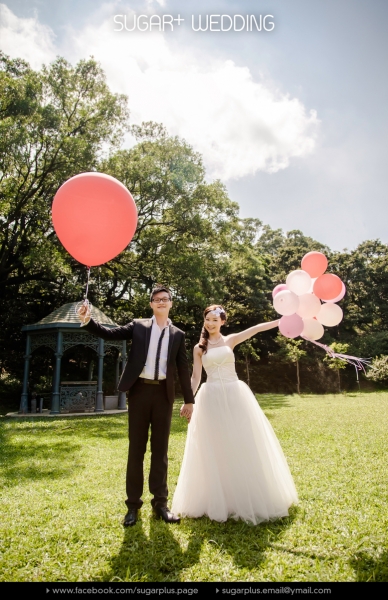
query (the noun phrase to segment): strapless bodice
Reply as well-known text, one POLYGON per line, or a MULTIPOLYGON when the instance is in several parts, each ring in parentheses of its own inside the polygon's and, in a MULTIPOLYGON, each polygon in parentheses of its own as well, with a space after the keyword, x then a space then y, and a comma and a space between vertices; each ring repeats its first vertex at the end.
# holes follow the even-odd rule
POLYGON ((217 348, 210 348, 202 357, 202 363, 207 375, 207 382, 209 383, 217 381, 217 382, 221 381, 225 383, 239 381, 235 369, 235 359, 233 350, 228 346, 222 346, 217 348))

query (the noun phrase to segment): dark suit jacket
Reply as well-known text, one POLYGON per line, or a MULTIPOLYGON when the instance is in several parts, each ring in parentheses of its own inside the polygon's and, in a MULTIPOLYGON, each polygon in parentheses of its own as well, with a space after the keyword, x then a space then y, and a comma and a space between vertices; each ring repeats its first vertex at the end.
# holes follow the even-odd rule
MULTIPOLYGON (((89 332, 105 340, 133 340, 127 362, 119 383, 118 390, 123 391, 129 390, 138 378, 146 362, 150 339, 152 319, 135 319, 123 327, 108 328, 103 326, 91 319, 87 325, 82 328, 89 332)), ((171 324, 169 328, 169 339, 166 380, 168 400, 173 404, 175 395, 174 374, 176 365, 185 403, 195 403, 191 387, 187 356, 185 346, 184 332, 171 324)))

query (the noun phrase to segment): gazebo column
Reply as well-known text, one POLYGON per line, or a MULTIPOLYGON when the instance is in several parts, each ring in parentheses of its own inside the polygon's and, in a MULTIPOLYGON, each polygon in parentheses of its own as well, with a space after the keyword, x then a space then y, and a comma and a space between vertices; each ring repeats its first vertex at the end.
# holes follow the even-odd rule
POLYGON ((53 385, 52 402, 50 414, 60 414, 60 389, 61 367, 61 361, 63 354, 63 333, 60 331, 58 331, 57 338, 57 344, 55 356, 56 360, 53 381, 53 385))
POLYGON ((31 352, 31 340, 30 335, 27 334, 26 345, 26 352, 24 358, 25 359, 24 366, 23 388, 21 396, 21 401, 19 410, 19 414, 23 414, 28 412, 28 389, 29 375, 31 352))
POLYGON ((120 355, 120 353, 117 354, 116 364, 115 383, 115 390, 117 390, 119 382, 120 374, 120 369, 119 371, 121 358, 120 355))
MULTIPOLYGON (((126 405, 126 392, 120 391, 119 390, 118 399, 118 409, 121 410, 126 410, 127 406, 126 405)), ((125 366, 126 358, 126 340, 123 340, 122 344, 121 359, 121 374, 123 371, 125 366)), ((118 386, 118 381, 117 384, 118 386)))
POLYGON ((95 412, 104 412, 103 403, 103 392, 102 388, 103 380, 103 371, 104 349, 104 340, 101 338, 99 338, 98 351, 98 376, 97 391, 95 412))

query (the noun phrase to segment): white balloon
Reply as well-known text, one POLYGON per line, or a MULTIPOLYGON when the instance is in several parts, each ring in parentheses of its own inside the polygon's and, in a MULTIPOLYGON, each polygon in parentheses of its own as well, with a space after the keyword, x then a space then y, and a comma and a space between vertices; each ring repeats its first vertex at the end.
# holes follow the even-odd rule
POLYGON ((304 327, 301 336, 311 340, 317 340, 321 338, 324 334, 324 329, 321 323, 319 323, 316 319, 310 318, 303 318, 304 327))
POLYGON ((307 293, 313 293, 313 287, 315 282, 317 278, 311 278, 311 285, 307 293))
POLYGON ((334 303, 329 303, 329 302, 322 305, 320 310, 317 316, 317 320, 323 325, 328 326, 335 326, 339 324, 342 320, 343 316, 343 312, 340 306, 334 303))
POLYGON ((316 316, 319 312, 321 308, 321 303, 318 297, 311 293, 307 293, 299 296, 299 307, 296 312, 300 316, 303 318, 312 318, 316 316))
POLYGON ((290 273, 287 277, 286 282, 288 289, 298 295, 307 294, 311 286, 311 278, 309 274, 305 271, 301 270, 295 270, 290 273))
POLYGON ((284 316, 288 316, 294 314, 298 308, 299 304, 299 299, 297 295, 291 291, 287 290, 284 290, 277 293, 273 300, 273 305, 276 311, 280 314, 284 316))

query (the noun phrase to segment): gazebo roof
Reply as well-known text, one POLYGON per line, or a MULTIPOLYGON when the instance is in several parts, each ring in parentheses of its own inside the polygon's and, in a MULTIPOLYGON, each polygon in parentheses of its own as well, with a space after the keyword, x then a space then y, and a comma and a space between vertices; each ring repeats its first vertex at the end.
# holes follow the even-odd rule
MULTIPOLYGON (((80 328, 80 322, 76 313, 76 308, 79 302, 72 303, 68 303, 58 308, 35 324, 25 325, 22 327, 22 331, 36 331, 45 329, 80 328)), ((117 325, 114 321, 93 305, 91 313, 93 319, 97 321, 101 324, 108 327, 116 327, 117 325)))

